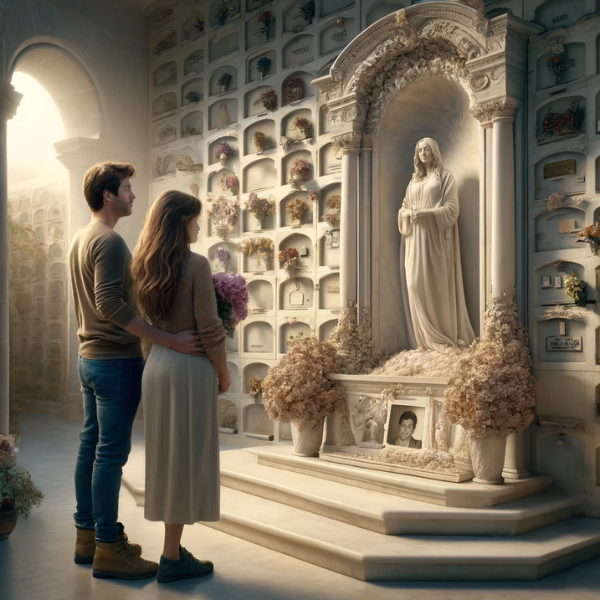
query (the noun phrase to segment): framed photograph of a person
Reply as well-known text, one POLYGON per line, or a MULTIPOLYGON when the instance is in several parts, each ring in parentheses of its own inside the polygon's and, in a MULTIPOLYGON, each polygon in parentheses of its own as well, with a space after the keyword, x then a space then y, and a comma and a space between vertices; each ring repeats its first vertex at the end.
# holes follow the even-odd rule
POLYGON ((427 406, 426 402, 415 401, 414 403, 403 400, 391 401, 388 407, 388 414, 384 439, 386 446, 390 446, 403 447, 413 449, 423 449, 423 441, 424 427, 427 421, 427 406))

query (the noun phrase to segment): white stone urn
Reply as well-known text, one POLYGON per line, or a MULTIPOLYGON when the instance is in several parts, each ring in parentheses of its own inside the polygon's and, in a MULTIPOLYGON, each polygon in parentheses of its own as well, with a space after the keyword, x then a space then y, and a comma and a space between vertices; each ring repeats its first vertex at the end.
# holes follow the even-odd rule
POLYGON ((315 424, 291 422, 291 429, 294 448, 294 453, 299 456, 311 457, 315 457, 319 455, 319 450, 321 446, 323 438, 323 431, 324 419, 321 419, 315 424))
POLYGON ((469 441, 472 466, 475 476, 472 480, 477 483, 498 485, 504 482, 502 475, 504 465, 507 435, 494 435, 481 438, 470 437, 469 441))

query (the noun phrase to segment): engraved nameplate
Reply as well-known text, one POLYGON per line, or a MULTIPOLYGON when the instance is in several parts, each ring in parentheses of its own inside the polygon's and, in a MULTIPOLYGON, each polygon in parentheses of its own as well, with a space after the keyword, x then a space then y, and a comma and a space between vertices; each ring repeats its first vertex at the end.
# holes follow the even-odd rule
POLYGON ((549 179, 568 175, 575 174, 576 170, 576 163, 575 159, 570 159, 546 164, 543 169, 543 179, 549 179))
POLYGON ((568 220, 563 220, 559 221, 559 234, 567 234, 572 233, 575 229, 575 220, 573 219, 566 219, 568 220))
POLYGON ((548 336, 546 339, 546 350, 549 352, 582 352, 582 337, 558 336, 548 336))

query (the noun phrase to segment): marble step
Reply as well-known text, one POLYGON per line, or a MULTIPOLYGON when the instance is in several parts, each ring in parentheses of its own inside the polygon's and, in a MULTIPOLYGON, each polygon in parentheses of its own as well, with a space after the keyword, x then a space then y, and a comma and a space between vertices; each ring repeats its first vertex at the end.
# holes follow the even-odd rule
POLYGON ((435 535, 515 536, 584 514, 581 497, 558 492, 546 493, 521 499, 492 508, 473 509, 446 507, 326 480, 295 472, 272 468, 258 463, 256 455, 252 451, 240 450, 221 453, 221 485, 254 495, 382 534, 435 535))
POLYGON ((549 491, 552 481, 552 477, 538 476, 521 480, 507 480, 504 485, 484 485, 471 482, 454 483, 395 473, 390 473, 349 465, 338 464, 315 458, 298 457, 293 454, 293 448, 289 446, 276 446, 246 449, 256 456, 259 464, 353 486, 420 501, 443 506, 467 508, 486 508, 510 502, 549 491))
POLYGON ((221 520, 204 525, 271 549, 359 580, 370 581, 522 581, 536 580, 600 556, 600 520, 580 517, 516 537, 386 536, 223 486, 221 500, 221 520))

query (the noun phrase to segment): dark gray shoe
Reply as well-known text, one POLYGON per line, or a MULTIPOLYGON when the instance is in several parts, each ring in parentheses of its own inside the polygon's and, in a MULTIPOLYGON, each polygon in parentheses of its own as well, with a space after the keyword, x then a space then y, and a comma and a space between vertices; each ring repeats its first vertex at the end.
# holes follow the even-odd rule
POLYGON ((157 581, 161 583, 168 583, 183 579, 204 577, 212 573, 214 568, 212 562, 208 561, 201 561, 197 559, 188 551, 184 547, 180 546, 179 550, 180 556, 180 560, 172 560, 161 556, 157 574, 157 581))

